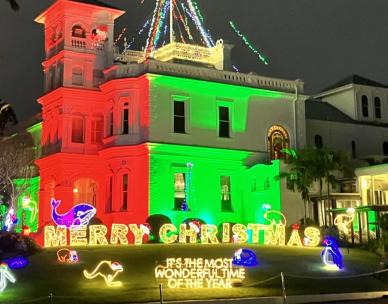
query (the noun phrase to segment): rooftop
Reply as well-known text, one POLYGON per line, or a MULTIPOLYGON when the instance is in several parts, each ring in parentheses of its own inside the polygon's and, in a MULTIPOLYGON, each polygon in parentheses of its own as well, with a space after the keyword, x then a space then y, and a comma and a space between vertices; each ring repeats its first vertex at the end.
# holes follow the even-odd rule
POLYGON ((303 95, 304 85, 303 81, 297 80, 289 80, 267 77, 251 74, 238 73, 222 70, 218 70, 214 68, 207 68, 199 66, 182 64, 169 62, 166 62, 150 59, 141 63, 135 63, 119 64, 105 71, 106 80, 108 81, 113 79, 135 77, 148 73, 181 77, 193 79, 223 83, 241 86, 257 88, 288 93, 295 94, 296 88, 299 93, 303 95))
POLYGON ((318 99, 308 99, 305 103, 305 115, 306 119, 329 121, 344 123, 360 124, 365 125, 369 125, 379 127, 387 127, 388 124, 384 123, 376 122, 361 121, 355 120, 350 117, 332 105, 328 103, 318 99))
POLYGON ((103 7, 114 9, 120 9, 118 8, 113 6, 105 3, 98 0, 72 0, 70 1, 77 2, 93 5, 103 7))
POLYGON ((322 90, 322 92, 330 91, 331 90, 350 84, 355 84, 369 86, 385 88, 388 88, 388 86, 383 84, 355 74, 354 74, 342 79, 336 83, 322 90))
POLYGON ((83 3, 88 4, 104 7, 115 9, 120 9, 109 4, 107 4, 98 0, 70 0, 70 1, 83 3))

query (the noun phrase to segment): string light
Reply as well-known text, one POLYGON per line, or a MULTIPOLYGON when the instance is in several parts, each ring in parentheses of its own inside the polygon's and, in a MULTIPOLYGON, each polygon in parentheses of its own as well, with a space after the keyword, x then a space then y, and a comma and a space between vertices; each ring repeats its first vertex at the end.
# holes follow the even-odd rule
POLYGON ((245 268, 233 268, 232 259, 222 258, 211 259, 195 258, 166 258, 166 265, 157 265, 155 269, 155 279, 166 279, 168 288, 231 288, 233 281, 237 281, 242 282, 245 278, 245 268))
POLYGON ((93 279, 99 276, 101 276, 109 287, 117 287, 122 285, 122 282, 118 281, 114 281, 117 275, 123 271, 123 269, 122 265, 117 262, 113 262, 104 260, 99 263, 91 273, 90 273, 86 270, 83 271, 84 276, 88 279, 93 279))
POLYGON ((235 224, 234 226, 233 224, 232 230, 233 234, 236 238, 237 243, 245 243, 248 241, 248 237, 247 228, 245 225, 241 224, 235 224))
MULTIPOLYGON (((139 245, 143 244, 143 237, 150 234, 150 228, 145 225, 130 224, 127 226, 123 224, 112 224, 110 228, 110 240, 107 239, 108 231, 108 227, 104 225, 78 226, 74 226, 67 230, 66 226, 44 226, 44 247, 67 247, 68 230, 70 235, 70 246, 98 245, 103 246, 110 244, 115 245, 119 244, 128 245, 128 240, 127 235, 130 231, 134 236, 134 245, 139 245)), ((234 224, 230 230, 230 223, 222 223, 222 243, 230 243, 231 236, 234 243, 247 243, 251 234, 251 242, 255 244, 262 242, 267 245, 285 245, 285 219, 276 220, 273 218, 269 218, 270 214, 284 217, 280 212, 274 211, 269 211, 263 215, 270 224, 258 224, 250 223, 246 225, 240 224, 234 224), (264 240, 260 240, 261 235, 260 231, 264 231, 264 240)), ((200 225, 198 221, 193 221, 189 223, 180 225, 180 232, 174 224, 164 224, 159 231, 159 235, 162 242, 168 244, 177 242, 178 238, 180 243, 196 243, 199 241, 206 244, 215 244, 219 243, 217 226, 209 224, 205 225, 200 225)), ((318 246, 320 239, 320 233, 319 229, 312 227, 308 227, 303 231, 306 239, 305 245, 311 247, 318 246)), ((294 230, 287 244, 290 246, 302 246, 298 230, 294 228, 294 230)))
POLYGON ((262 62, 266 65, 270 64, 269 63, 266 57, 259 52, 249 41, 247 37, 243 34, 241 32, 237 27, 233 21, 230 21, 229 23, 233 31, 241 38, 244 43, 253 53, 257 55, 262 62))
POLYGON ((134 224, 129 224, 129 228, 135 237, 134 245, 141 245, 143 242, 143 236, 146 234, 144 228, 143 228, 140 226, 139 228, 138 225, 134 224))
POLYGON ((66 226, 56 226, 58 227, 50 226, 45 226, 44 229, 44 246, 47 247, 56 247, 60 246, 63 247, 67 245, 67 230, 66 226))
POLYGON ((264 244, 269 245, 279 245, 284 246, 285 244, 285 233, 286 219, 284 215, 280 212, 276 211, 268 211, 264 213, 264 219, 271 223, 268 226, 266 230, 265 228, 264 239, 264 244), (278 224, 274 218, 270 218, 271 215, 280 217, 278 224))
POLYGON ((169 244, 176 242, 177 238, 178 240, 178 235, 171 233, 177 232, 177 228, 172 224, 165 224, 160 228, 159 233, 160 239, 162 243, 169 244), (167 235, 170 234, 170 236, 167 235))
POLYGON ((189 243, 193 244, 196 243, 197 243, 197 236, 198 234, 195 228, 194 227, 189 225, 189 227, 188 229, 186 224, 182 224, 180 225, 179 242, 182 243, 187 243, 187 237, 189 237, 189 243))
POLYGON ((128 28, 124 27, 116 39, 115 38, 114 45, 118 45, 117 44, 121 39, 127 30, 127 29, 128 28))
POLYGON ((74 226, 70 227, 70 246, 83 246, 88 244, 87 235, 87 227, 85 226, 74 226))
POLYGON ((15 257, 4 260, 5 264, 7 264, 10 269, 14 269, 16 270, 24 268, 27 266, 28 266, 29 262, 27 258, 22 256, 19 256, 15 257))
POLYGON ((251 250, 245 248, 243 249, 239 249, 234 253, 234 257, 232 263, 233 265, 242 266, 253 267, 257 265, 257 261, 256 254, 251 250))
POLYGON ((1 264, 0 265, 0 292, 3 292, 7 286, 7 282, 15 283, 16 282, 16 278, 15 277, 10 270, 7 264, 3 263, 1 264))
POLYGON ((289 241, 287 242, 287 246, 292 246, 303 247, 303 246, 299 233, 299 225, 295 226, 293 225, 292 229, 293 228, 289 241))
POLYGON ((321 240, 320 231, 318 228, 312 227, 306 227, 304 231, 305 236, 305 241, 304 245, 307 246, 311 247, 315 247, 319 245, 321 240))
POLYGON ((23 197, 22 200, 22 208, 31 212, 31 215, 29 220, 31 224, 34 222, 37 217, 38 212, 37 203, 37 202, 32 200, 28 197, 23 197))
POLYGON ((110 243, 114 245, 120 244, 127 245, 128 243, 127 235, 129 230, 128 226, 123 224, 112 224, 111 232, 111 236, 110 243))
POLYGON ((58 262, 63 263, 76 263, 79 261, 79 257, 77 251, 73 250, 70 250, 66 248, 64 248, 57 251, 57 258, 58 262))
POLYGON ((217 237, 217 233, 218 231, 217 226, 213 225, 201 225, 201 243, 204 244, 208 244, 210 240, 210 244, 215 244, 219 243, 219 241, 217 237))
POLYGON ((337 215, 334 220, 334 225, 336 225, 339 231, 343 233, 346 237, 347 236, 350 234, 350 227, 354 219, 355 215, 355 209, 353 208, 348 208, 345 213, 337 215))
POLYGON ((106 226, 104 225, 93 225, 89 227, 89 244, 94 246, 99 244, 102 245, 108 245, 108 241, 106 237, 108 230, 106 226))
POLYGON ((323 242, 325 246, 321 254, 323 263, 330 269, 337 269, 339 270, 343 268, 343 261, 342 255, 338 247, 337 243, 335 239, 331 237, 326 237, 323 242))
POLYGON ((55 224, 59 226, 66 226, 68 229, 72 226, 87 226, 96 213, 96 208, 89 204, 78 204, 71 208, 68 212, 64 214, 60 214, 56 211, 61 202, 60 200, 55 200, 54 197, 51 201, 52 211, 52 218, 55 224))

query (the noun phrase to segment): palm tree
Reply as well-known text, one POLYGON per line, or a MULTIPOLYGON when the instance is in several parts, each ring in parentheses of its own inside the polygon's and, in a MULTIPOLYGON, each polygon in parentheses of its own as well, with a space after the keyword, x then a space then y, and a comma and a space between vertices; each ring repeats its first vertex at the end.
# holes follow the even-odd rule
POLYGON ((15 113, 10 104, 3 102, 0 98, 0 137, 2 136, 5 128, 8 123, 17 124, 18 121, 17 120, 15 113))
POLYGON ((286 178, 287 188, 290 190, 300 192, 302 199, 304 203, 304 223, 306 223, 307 211, 307 207, 310 201, 310 188, 314 181, 314 176, 312 161, 310 154, 308 150, 304 150, 296 151, 292 149, 284 149, 281 151, 288 156, 285 161, 288 166, 288 171, 280 173, 278 177, 279 179, 286 178))
POLYGON ((18 11, 20 8, 20 7, 16 0, 6 0, 4 1, 8 2, 11 7, 14 11, 18 11))
POLYGON ((319 181, 319 189, 320 193, 319 195, 319 199, 322 200, 322 195, 323 181, 324 179, 326 184, 327 190, 327 196, 330 201, 330 186, 333 187, 339 182, 333 172, 338 171, 343 171, 344 169, 346 158, 342 153, 333 151, 326 148, 320 148, 318 149, 314 149, 312 155, 313 160, 313 165, 314 179, 319 181))

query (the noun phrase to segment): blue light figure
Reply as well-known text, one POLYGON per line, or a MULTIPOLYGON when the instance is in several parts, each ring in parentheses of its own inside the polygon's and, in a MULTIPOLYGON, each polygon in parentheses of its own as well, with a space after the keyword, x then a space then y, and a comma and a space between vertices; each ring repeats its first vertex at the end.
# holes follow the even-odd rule
POLYGON ((21 269, 25 267, 29 264, 29 262, 27 258, 22 256, 19 256, 11 258, 4 260, 5 264, 6 263, 10 269, 15 270, 21 269))
POLYGON ((324 243, 325 247, 321 253, 321 256, 324 264, 330 267, 334 266, 335 265, 339 269, 343 269, 343 260, 342 255, 338 247, 338 245, 335 239, 329 236, 323 240, 323 245, 324 243))
POLYGON ((255 253, 251 250, 247 249, 238 249, 235 253, 232 262, 233 265, 238 266, 254 267, 255 266, 258 264, 257 261, 255 253))

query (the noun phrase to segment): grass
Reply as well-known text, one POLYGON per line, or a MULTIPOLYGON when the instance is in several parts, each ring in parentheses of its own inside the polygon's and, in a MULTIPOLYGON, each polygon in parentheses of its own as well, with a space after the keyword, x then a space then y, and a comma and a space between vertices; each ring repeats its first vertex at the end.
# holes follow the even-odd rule
MULTIPOLYGON (((45 250, 31 257, 29 266, 25 269, 14 271, 17 278, 16 284, 10 284, 3 294, 0 294, 0 303, 17 303, 23 301, 42 297, 46 297, 41 303, 48 303, 47 296, 52 292, 55 297, 53 303, 120 303, 157 301, 159 297, 158 283, 154 277, 154 268, 156 264, 164 264, 164 260, 169 257, 195 257, 214 258, 223 257, 232 258, 234 251, 240 246, 231 244, 209 245, 179 245, 159 245, 92 247, 79 248, 78 252, 81 260, 79 264, 67 265, 59 264, 56 260, 56 250, 52 249, 45 250), (119 261, 124 267, 124 271, 116 278, 124 283, 122 287, 107 287, 101 278, 93 280, 87 280, 82 273, 85 268, 90 271, 102 260, 119 261)), ((341 277, 361 274, 375 271, 378 267, 378 257, 368 252, 355 249, 343 252, 345 269, 339 272, 331 272, 324 269, 320 257, 321 248, 303 248, 251 246, 246 245, 256 252, 259 262, 259 266, 247 269, 247 276, 242 287, 237 287, 230 289, 164 289, 164 300, 173 300, 272 296, 281 294, 281 283, 279 278, 260 284, 254 284, 284 272, 286 276, 286 286, 288 295, 297 294, 374 291, 388 289, 388 276, 384 274, 380 277, 369 276, 361 278, 341 278, 341 277)))

